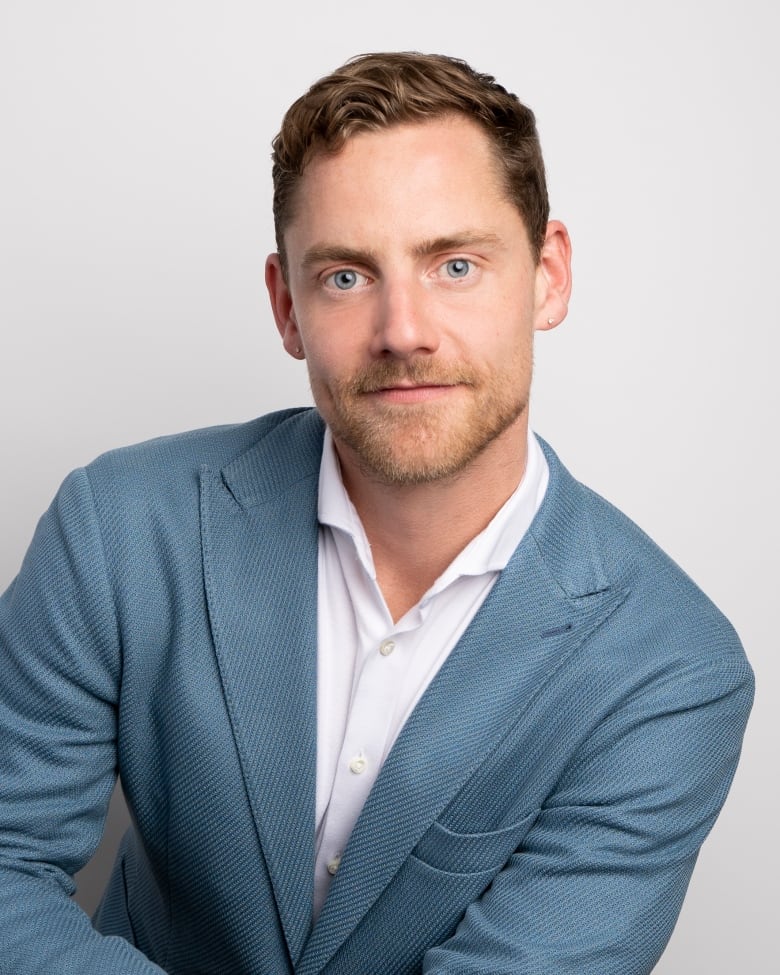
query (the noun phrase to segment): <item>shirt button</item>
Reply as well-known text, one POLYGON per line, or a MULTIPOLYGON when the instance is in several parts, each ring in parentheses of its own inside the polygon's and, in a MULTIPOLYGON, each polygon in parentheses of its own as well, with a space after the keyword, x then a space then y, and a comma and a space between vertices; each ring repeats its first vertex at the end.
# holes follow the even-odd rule
POLYGON ((367 764, 367 760, 362 756, 355 756, 349 763, 349 768, 352 773, 358 775, 365 771, 367 764))
POLYGON ((388 656, 392 653, 395 648, 395 643, 392 639, 387 639, 380 644, 379 651, 382 656, 388 656))
POLYGON ((330 875, 333 876, 337 873, 340 864, 341 858, 339 854, 330 860, 327 864, 327 870, 330 875))

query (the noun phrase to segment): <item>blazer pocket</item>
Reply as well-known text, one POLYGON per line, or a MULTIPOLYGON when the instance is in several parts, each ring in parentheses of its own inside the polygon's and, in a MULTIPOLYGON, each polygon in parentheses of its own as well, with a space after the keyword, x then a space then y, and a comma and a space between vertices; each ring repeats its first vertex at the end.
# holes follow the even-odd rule
POLYGON ((464 834, 455 832, 435 821, 422 837, 412 852, 412 856, 435 869, 451 873, 465 874, 480 873, 499 870, 517 849, 539 814, 539 810, 535 810, 519 822, 501 830, 471 834, 464 834))

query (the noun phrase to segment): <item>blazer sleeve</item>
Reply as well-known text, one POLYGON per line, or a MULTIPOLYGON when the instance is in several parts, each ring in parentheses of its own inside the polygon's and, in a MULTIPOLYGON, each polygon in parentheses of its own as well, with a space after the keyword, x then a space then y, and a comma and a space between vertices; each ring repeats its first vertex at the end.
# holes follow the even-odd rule
POLYGON ((121 674, 121 647, 103 549, 87 474, 83 469, 71 475, 40 522, 20 573, 0 600, 0 974, 55 973, 65 975, 159 975, 163 972, 122 938, 100 936, 70 896, 76 888, 71 876, 87 862, 99 841, 116 773, 117 706, 121 674))
POLYGON ((646 975, 652 970, 671 936, 701 843, 713 825, 732 781, 753 696, 753 674, 738 644, 733 652, 691 663, 662 677, 611 713, 568 765, 523 843, 481 898, 469 907, 453 936, 424 955, 423 970, 428 975, 538 975, 646 975))

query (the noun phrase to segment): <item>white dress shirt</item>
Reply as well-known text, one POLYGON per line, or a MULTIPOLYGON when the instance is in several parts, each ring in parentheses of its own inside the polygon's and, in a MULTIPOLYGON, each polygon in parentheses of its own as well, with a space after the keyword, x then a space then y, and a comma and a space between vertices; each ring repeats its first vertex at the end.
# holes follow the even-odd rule
POLYGON ((529 432, 526 470, 518 487, 487 526, 461 552, 414 607, 394 624, 378 585, 371 550, 360 519, 345 490, 330 430, 326 430, 319 482, 317 737, 316 838, 314 910, 317 917, 353 828, 380 769, 409 715, 476 613, 527 530, 542 501, 549 477, 548 466, 536 438, 529 432))

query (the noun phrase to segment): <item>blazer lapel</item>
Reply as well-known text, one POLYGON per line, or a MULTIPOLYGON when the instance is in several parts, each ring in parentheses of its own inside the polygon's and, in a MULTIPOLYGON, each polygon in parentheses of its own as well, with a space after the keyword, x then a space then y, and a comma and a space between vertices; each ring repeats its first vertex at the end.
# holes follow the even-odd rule
POLYGON ((317 487, 323 429, 318 417, 310 412, 283 421, 262 441, 220 473, 202 470, 202 532, 206 588, 211 627, 225 696, 255 822, 293 963, 299 956, 311 924, 314 858, 316 735, 317 487))
POLYGON ((479 612, 421 699, 398 738, 360 815, 321 913, 296 970, 302 975, 321 971, 388 884, 416 844, 538 692, 551 672, 563 663, 625 598, 625 592, 611 590, 596 556, 579 487, 565 471, 545 444, 551 476, 546 499, 532 526, 479 612))

